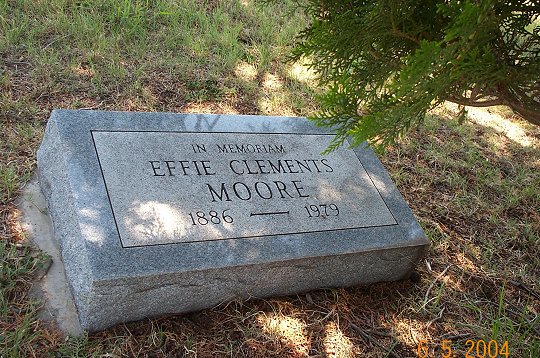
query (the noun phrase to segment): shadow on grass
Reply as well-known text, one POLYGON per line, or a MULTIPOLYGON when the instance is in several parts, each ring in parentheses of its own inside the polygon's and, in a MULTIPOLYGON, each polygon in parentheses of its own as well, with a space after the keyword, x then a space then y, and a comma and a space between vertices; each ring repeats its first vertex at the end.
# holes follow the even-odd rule
POLYGON ((374 350, 380 352, 393 349, 411 352, 407 347, 394 338, 397 316, 386 311, 387 307, 397 307, 403 295, 407 296, 415 292, 415 285, 409 281, 390 284, 382 284, 350 289, 332 289, 315 291, 297 296, 263 300, 254 298, 244 302, 234 302, 208 310, 183 316, 141 321, 118 326, 107 332, 91 335, 89 340, 109 344, 111 339, 120 351, 128 351, 129 346, 140 347, 143 340, 147 346, 140 354, 186 355, 209 356, 234 356, 257 357, 284 356, 338 356, 351 357, 368 352, 369 345, 381 345, 374 350), (122 343, 118 344, 118 337, 122 337, 122 343), (149 337, 155 337, 149 342, 149 337))

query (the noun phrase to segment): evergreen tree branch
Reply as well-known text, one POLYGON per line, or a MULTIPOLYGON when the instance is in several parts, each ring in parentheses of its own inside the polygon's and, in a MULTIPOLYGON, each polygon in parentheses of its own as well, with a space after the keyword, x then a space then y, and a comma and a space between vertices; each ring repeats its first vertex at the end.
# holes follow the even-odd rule
POLYGON ((497 105, 507 105, 531 123, 540 125, 540 101, 539 96, 540 50, 539 11, 535 1, 503 0, 465 0, 461 1, 427 0, 420 2, 413 0, 297 0, 308 4, 305 8, 314 20, 301 34, 292 58, 296 60, 306 56, 311 59, 310 67, 318 76, 319 85, 327 90, 321 98, 321 111, 310 118, 318 125, 329 127, 336 131, 336 137, 329 150, 337 148, 347 136, 354 147, 366 140, 379 147, 392 143, 412 127, 423 123, 428 109, 446 100, 465 106, 486 107, 497 105))
POLYGON ((487 107, 506 104, 504 103, 505 102, 501 100, 497 98, 497 99, 478 101, 470 98, 453 96, 448 96, 447 99, 449 101, 460 105, 476 107, 487 107))
POLYGON ((398 37, 406 39, 416 44, 416 45, 420 45, 420 41, 414 37, 397 29, 393 29, 392 32, 392 34, 398 36, 398 37))

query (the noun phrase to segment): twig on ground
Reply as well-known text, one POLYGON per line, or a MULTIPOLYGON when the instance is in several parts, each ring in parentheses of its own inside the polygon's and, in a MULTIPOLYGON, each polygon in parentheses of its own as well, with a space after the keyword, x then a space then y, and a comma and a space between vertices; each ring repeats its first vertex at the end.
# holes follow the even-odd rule
POLYGON ((44 47, 41 49, 44 50, 46 49, 56 42, 62 39, 66 38, 71 35, 70 34, 66 34, 66 35, 59 37, 55 39, 50 42, 44 47))
POLYGON ((98 108, 102 106, 105 101, 104 99, 103 101, 102 101, 98 104, 94 106, 78 108, 78 110, 90 110, 98 108))
POLYGON ((426 329, 427 329, 435 322, 441 319, 442 319, 443 314, 446 308, 447 307, 443 307, 439 313, 439 315, 435 318, 430 321, 427 325, 426 329))
POLYGON ((385 337, 392 337, 392 334, 390 333, 383 332, 375 330, 365 330, 365 332, 380 336, 385 337))
POLYGON ((444 275, 452 265, 448 265, 432 282, 428 288, 425 294, 424 300, 424 304, 422 305, 421 309, 425 309, 425 307, 430 300, 428 300, 429 295, 432 289, 437 281, 444 276, 444 275))
POLYGON ((534 290, 530 288, 521 282, 515 281, 510 280, 509 282, 516 287, 525 291, 537 299, 540 300, 540 294, 534 290))
POLYGON ((441 335, 441 339, 450 340, 454 341, 455 340, 463 338, 466 338, 470 336, 472 334, 470 333, 464 333, 460 334, 454 335, 449 335, 445 334, 441 335))
POLYGON ((356 325, 351 323, 350 326, 365 340, 370 342, 386 351, 391 356, 396 358, 400 358, 400 356, 380 343, 362 329, 356 325))
POLYGON ((429 261, 426 259, 425 261, 426 267, 429 273, 433 272, 432 271, 431 265, 429 261))

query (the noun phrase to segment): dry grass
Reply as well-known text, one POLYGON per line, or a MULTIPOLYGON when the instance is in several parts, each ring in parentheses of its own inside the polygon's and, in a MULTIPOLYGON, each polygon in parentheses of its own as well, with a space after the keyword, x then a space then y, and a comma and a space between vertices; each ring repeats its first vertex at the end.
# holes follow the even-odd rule
MULTIPOLYGON (((540 353, 540 143, 540 129, 523 123, 501 108, 487 114, 461 126, 448 119, 453 109, 445 107, 428 119, 426 128, 417 130, 380 157, 433 243, 413 280, 344 289, 321 290, 297 296, 236 302, 192 314, 134 322, 80 338, 63 339, 57 330, 36 318, 37 305, 28 300, 29 281, 42 260, 37 253, 26 247, 24 233, 19 229, 14 198, 35 167, 35 153, 52 108, 88 108, 118 110, 293 115, 304 115, 314 109, 312 78, 297 65, 282 65, 283 53, 287 51, 286 37, 273 34, 279 22, 246 0, 192 6, 188 18, 161 18, 151 23, 130 22, 121 16, 103 24, 95 13, 79 8, 79 15, 63 10, 61 1, 35 2, 16 1, 0 6, 2 27, 7 35, 0 39, 0 315, 0 356, 7 357, 136 357, 228 357, 416 357, 422 339, 440 357, 442 341, 448 339, 456 356, 465 356, 468 339, 508 341, 512 357, 537 357, 540 353), (182 23, 192 34, 204 27, 207 36, 185 38, 169 29, 182 23), (237 37, 221 37, 215 24, 227 29, 237 37), (68 21, 76 21, 81 31, 71 32, 68 21), (108 31, 109 38, 99 37, 101 29, 108 31), (16 32, 17 26, 28 31, 16 32)), ((290 19, 285 25, 291 35, 303 20, 290 19)))

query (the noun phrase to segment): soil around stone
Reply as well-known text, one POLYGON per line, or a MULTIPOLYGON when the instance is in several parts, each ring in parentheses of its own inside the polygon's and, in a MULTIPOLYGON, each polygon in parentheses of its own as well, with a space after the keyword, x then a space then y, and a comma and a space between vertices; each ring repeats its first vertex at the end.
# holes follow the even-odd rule
POLYGON ((58 243, 54 237, 52 223, 48 213, 46 201, 40 190, 37 173, 34 173, 31 179, 24 187, 17 203, 17 207, 21 210, 22 214, 20 223, 27 236, 28 240, 33 246, 47 254, 49 258, 41 272, 35 276, 31 293, 32 297, 38 299, 42 304, 40 315, 43 320, 55 323, 58 328, 65 334, 71 336, 80 336, 83 332, 66 278, 58 243))

